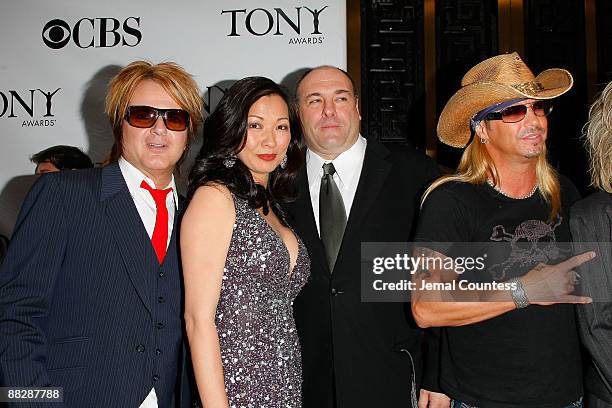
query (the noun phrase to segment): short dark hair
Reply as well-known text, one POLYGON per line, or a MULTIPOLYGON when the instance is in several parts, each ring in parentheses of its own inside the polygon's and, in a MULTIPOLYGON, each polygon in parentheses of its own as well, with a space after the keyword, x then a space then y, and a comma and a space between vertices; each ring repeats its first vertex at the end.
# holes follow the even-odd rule
POLYGON ((345 75, 350 81, 351 85, 353 89, 353 93, 356 98, 358 98, 358 94, 357 94, 355 82, 352 76, 346 71, 338 67, 331 65, 320 65, 322 66, 313 67, 306 70, 300 77, 297 82, 295 86, 295 90, 294 97, 295 101, 298 101, 298 93, 299 87, 301 83, 305 78, 307 76, 314 71, 324 68, 330 68, 335 69, 339 71, 345 75))
POLYGON ((188 191, 188 200, 192 197, 198 187, 211 183, 218 183, 227 187, 232 194, 247 200, 252 208, 266 207, 269 202, 274 212, 283 216, 282 208, 277 204, 292 201, 297 197, 296 184, 297 176, 304 162, 301 127, 295 108, 286 90, 275 82, 265 77, 247 77, 236 82, 224 95, 215 109, 205 121, 203 144, 190 173, 188 191), (247 167, 238 159, 230 169, 224 165, 224 160, 237 155, 245 146, 248 127, 248 112, 252 105, 261 98, 270 95, 278 95, 284 100, 288 108, 291 137, 287 151, 287 163, 284 169, 277 168, 270 173, 267 189, 256 183, 247 167))
POLYGON ((89 156, 78 148, 73 146, 61 145, 56 145, 43 150, 33 155, 30 160, 38 166, 42 163, 48 162, 54 165, 58 170, 79 169, 91 168, 94 166, 89 156))

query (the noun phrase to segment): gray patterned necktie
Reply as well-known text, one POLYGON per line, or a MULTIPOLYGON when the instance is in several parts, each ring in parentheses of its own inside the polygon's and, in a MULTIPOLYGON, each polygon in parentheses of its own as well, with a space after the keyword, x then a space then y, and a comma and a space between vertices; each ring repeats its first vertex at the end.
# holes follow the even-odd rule
POLYGON ((342 197, 337 185, 333 179, 333 175, 336 171, 332 162, 323 164, 323 176, 321 180, 319 199, 319 213, 320 235, 325 250, 330 271, 333 271, 334 267, 342 241, 347 220, 346 213, 342 197))

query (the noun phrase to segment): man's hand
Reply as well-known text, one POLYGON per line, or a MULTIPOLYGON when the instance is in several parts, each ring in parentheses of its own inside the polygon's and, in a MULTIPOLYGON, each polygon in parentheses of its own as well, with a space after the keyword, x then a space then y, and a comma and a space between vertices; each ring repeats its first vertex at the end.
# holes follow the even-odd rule
POLYGON ((443 394, 425 390, 421 388, 420 392, 418 404, 418 408, 450 408, 450 398, 443 394))
POLYGON ((555 265, 538 264, 524 276, 521 279, 525 291, 528 299, 531 304, 545 305, 550 305, 558 303, 591 303, 591 298, 571 295, 579 281, 580 275, 573 269, 594 258, 595 252, 586 252, 570 258, 565 261, 555 265))

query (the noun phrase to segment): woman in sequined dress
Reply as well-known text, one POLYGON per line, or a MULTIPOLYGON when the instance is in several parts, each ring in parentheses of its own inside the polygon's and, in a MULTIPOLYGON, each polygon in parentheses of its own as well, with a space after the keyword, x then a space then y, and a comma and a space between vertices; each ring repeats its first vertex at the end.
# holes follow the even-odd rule
POLYGON ((285 91, 270 79, 259 77, 241 79, 228 90, 204 125, 204 143, 191 173, 188 195, 190 202, 181 224, 181 247, 185 289, 185 320, 199 394, 205 407, 250 407, 257 408, 280 407, 301 407, 301 354, 292 311, 292 302, 308 279, 310 266, 307 251, 298 236, 289 228, 279 203, 294 199, 297 174, 303 163, 301 151, 301 129, 295 112, 285 91))

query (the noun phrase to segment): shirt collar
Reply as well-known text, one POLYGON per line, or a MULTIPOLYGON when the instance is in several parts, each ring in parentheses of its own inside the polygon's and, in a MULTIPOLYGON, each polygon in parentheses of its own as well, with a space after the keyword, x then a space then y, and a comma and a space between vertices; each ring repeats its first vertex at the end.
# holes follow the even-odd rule
POLYGON ((340 154, 333 160, 326 160, 310 149, 307 149, 306 160, 307 170, 308 174, 315 175, 310 182, 311 186, 315 180, 320 179, 323 175, 322 167, 324 163, 332 162, 337 173, 338 178, 342 184, 348 184, 355 177, 356 168, 355 163, 362 161, 365 154, 367 143, 365 138, 359 135, 355 143, 348 149, 340 154))
MULTIPOLYGON (((130 192, 133 192, 142 190, 140 186, 143 180, 147 182, 152 188, 157 188, 153 180, 145 175, 137 168, 128 161, 121 155, 118 162, 120 168, 130 192)), ((175 208, 178 208, 178 196, 175 183, 174 175, 172 173, 170 183, 163 189, 172 188, 172 194, 175 205, 175 208)))

